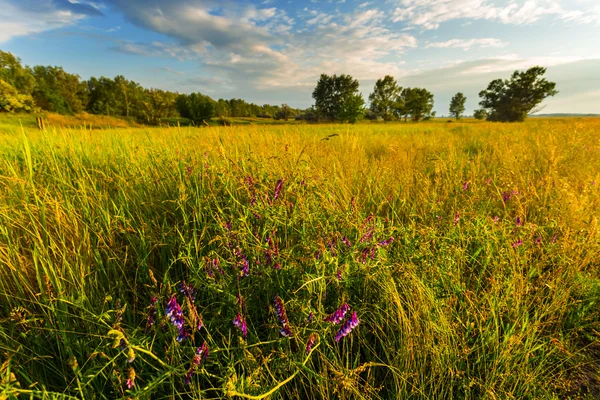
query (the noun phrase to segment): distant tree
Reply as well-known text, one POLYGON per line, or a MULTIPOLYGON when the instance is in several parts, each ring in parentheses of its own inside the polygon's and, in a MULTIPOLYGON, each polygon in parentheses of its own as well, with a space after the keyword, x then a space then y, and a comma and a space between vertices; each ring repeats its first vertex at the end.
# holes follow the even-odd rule
POLYGON ((9 53, 0 50, 0 112, 31 112, 36 110, 36 106, 32 94, 36 85, 35 78, 29 68, 23 66, 20 59, 9 53))
POLYGON ((387 75, 382 79, 376 81, 373 92, 369 95, 370 109, 377 117, 381 118, 385 121, 389 121, 393 119, 395 115, 394 111, 397 107, 397 101, 402 91, 402 87, 399 87, 395 79, 391 76, 387 75))
MULTIPOLYGON (((87 111, 94 114, 113 115, 120 115, 119 111, 118 92, 115 81, 109 78, 103 77, 98 78, 92 77, 87 81, 88 89, 88 102, 87 111)), ((139 115, 143 113, 143 108, 140 103, 139 115)))
POLYGON ((176 100, 176 107, 181 117, 187 118, 193 121, 197 125, 209 120, 215 116, 215 110, 216 104, 214 100, 208 96, 197 93, 193 93, 188 95, 184 94, 179 95, 176 100))
POLYGON ((36 110, 35 102, 30 94, 22 94, 14 87, 0 78, 0 112, 32 112, 36 110))
POLYGON ((458 121, 460 119, 465 110, 466 97, 460 92, 452 97, 449 109, 451 115, 455 117, 458 121))
POLYGON ((365 103, 361 93, 349 93, 344 97, 342 99, 341 108, 339 112, 338 118, 341 122, 345 122, 354 123, 360 120, 364 117, 365 113, 365 103))
POLYGON ((337 120, 342 121, 355 121, 359 119, 364 112, 364 100, 358 91, 359 87, 359 82, 348 75, 343 74, 339 76, 336 75, 330 76, 322 74, 312 95, 315 100, 315 108, 317 112, 332 122, 337 120))
POLYGON ((405 88, 402 92, 401 96, 397 104, 398 104, 397 113, 405 118, 405 121, 409 115, 412 121, 416 122, 431 118, 436 115, 432 112, 434 104, 434 97, 432 93, 423 88, 405 88))
POLYGON ((152 125, 159 125, 161 120, 165 118, 177 116, 176 107, 175 109, 176 94, 170 92, 157 89, 146 89, 144 99, 141 103, 141 114, 139 118, 145 123, 152 125))
POLYGON ((35 78, 29 68, 25 67, 21 64, 21 60, 10 53, 0 50, 0 79, 4 81, 7 84, 13 87, 18 93, 26 95, 31 95, 36 85, 35 78))
POLYGON ((292 112, 290 107, 286 104, 282 104, 282 105, 278 111, 276 111, 275 115, 275 119, 282 119, 286 121, 291 117, 292 112))
POLYGON ((487 116, 487 111, 484 109, 478 109, 474 111, 473 117, 478 120, 482 120, 486 118, 487 116))
POLYGON ((524 121, 528 114, 547 97, 556 95, 559 91, 555 90, 556 84, 541 77, 545 74, 546 69, 539 66, 535 66, 523 72, 515 71, 509 80, 498 79, 490 82, 486 90, 481 91, 479 95, 482 99, 479 105, 488 111, 487 119, 491 121, 513 122, 518 121, 524 121))
POLYGON ((73 114, 81 112, 85 109, 87 96, 87 85, 81 81, 78 75, 67 73, 62 67, 42 66, 35 66, 32 71, 36 81, 36 86, 32 94, 35 101, 38 106, 45 110, 62 114, 73 114))

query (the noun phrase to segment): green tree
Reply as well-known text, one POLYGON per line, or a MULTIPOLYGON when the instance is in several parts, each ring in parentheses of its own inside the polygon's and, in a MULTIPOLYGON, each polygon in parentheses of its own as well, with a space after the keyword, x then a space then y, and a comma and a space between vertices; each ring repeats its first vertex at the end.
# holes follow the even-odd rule
POLYGON ((473 117, 478 120, 482 120, 486 118, 487 116, 487 111, 484 109, 478 109, 474 111, 473 117))
POLYGON ((465 110, 466 98, 463 93, 459 92, 451 99, 450 107, 449 108, 450 114, 454 116, 458 120, 460 119, 465 110))
POLYGON ((364 113, 364 100, 358 91, 359 87, 359 82, 348 75, 343 74, 339 76, 335 75, 331 76, 322 74, 312 95, 315 100, 315 107, 318 113, 333 122, 337 120, 344 121, 355 121, 360 118, 362 113, 364 113))
POLYGON ((488 111, 487 119, 491 121, 513 122, 520 121, 524 121, 528 114, 547 97, 556 95, 559 91, 555 90, 556 84, 541 77, 545 74, 546 69, 540 66, 536 66, 522 72, 516 71, 512 74, 511 78, 506 80, 496 79, 489 84, 486 90, 481 91, 479 95, 482 99, 479 105, 488 111))
POLYGON ((0 50, 0 79, 4 81, 7 84, 11 86, 20 94, 31 95, 36 85, 35 78, 29 68, 25 67, 21 64, 21 60, 10 53, 0 50))
MULTIPOLYGON (((118 92, 114 80, 104 77, 97 78, 93 77, 87 81, 88 89, 88 102, 87 111, 95 114, 114 115, 120 115, 117 97, 118 92)), ((140 115, 143 111, 142 107, 140 103, 140 115)))
POLYGON ((214 100, 208 96, 203 95, 199 93, 192 93, 188 95, 184 94, 179 95, 176 100, 176 107, 181 117, 187 118, 193 121, 195 125, 199 125, 215 116, 215 108, 216 104, 214 100))
POLYGON ((397 102, 402 90, 393 77, 388 75, 381 79, 377 80, 374 87, 374 91, 369 95, 370 109, 377 117, 381 118, 385 121, 389 121, 393 119, 395 115, 394 110, 398 108, 397 102))
POLYGON ((42 66, 35 66, 33 72, 36 82, 36 86, 32 95, 37 105, 43 109, 49 111, 64 114, 73 114, 78 113, 84 110, 87 96, 87 88, 78 75, 67 73, 62 67, 42 66))
POLYGON ((434 95, 430 92, 423 88, 405 88, 402 92, 399 111, 406 119, 409 115, 412 121, 417 122, 432 118, 435 114, 432 112, 434 104, 434 95))
POLYGON ((8 83, 1 79, 0 80, 0 112, 30 112, 35 111, 36 108, 34 100, 30 94, 21 94, 18 90, 8 83))
POLYGON ((170 92, 157 89, 146 89, 144 95, 144 99, 141 103, 141 108, 140 119, 145 123, 152 125, 159 125, 162 119, 177 116, 175 104, 176 100, 176 94, 170 92))

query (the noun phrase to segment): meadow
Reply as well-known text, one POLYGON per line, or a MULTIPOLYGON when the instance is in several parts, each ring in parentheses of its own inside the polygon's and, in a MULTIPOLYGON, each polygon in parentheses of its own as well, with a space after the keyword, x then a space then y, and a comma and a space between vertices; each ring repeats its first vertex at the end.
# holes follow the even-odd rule
POLYGON ((13 123, 0 126, 0 398, 105 399, 125 398, 156 399, 592 399, 600 397, 600 239, 598 221, 600 206, 600 119, 534 119, 517 125, 473 121, 340 125, 288 125, 196 128, 50 129, 43 131, 13 123))

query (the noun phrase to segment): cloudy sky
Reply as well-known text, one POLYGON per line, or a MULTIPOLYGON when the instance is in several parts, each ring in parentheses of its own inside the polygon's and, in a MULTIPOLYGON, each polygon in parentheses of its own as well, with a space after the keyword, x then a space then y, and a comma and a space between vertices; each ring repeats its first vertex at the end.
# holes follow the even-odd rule
POLYGON ((425 87, 435 94, 435 108, 439 115, 447 114, 450 97, 459 90, 466 94, 468 113, 477 107, 479 93, 493 78, 507 78, 512 71, 540 64, 548 68, 547 77, 557 83, 559 95, 546 101, 543 112, 600 113, 600 0, 232 0, 0 0, 0 49, 14 53, 27 64, 60 65, 82 77, 123 75, 146 86, 185 92, 199 91, 216 98, 238 97, 257 103, 284 103, 303 108, 313 104, 311 94, 320 73, 349 74, 359 79, 366 99, 376 79, 388 75, 395 76, 402 86, 425 87))

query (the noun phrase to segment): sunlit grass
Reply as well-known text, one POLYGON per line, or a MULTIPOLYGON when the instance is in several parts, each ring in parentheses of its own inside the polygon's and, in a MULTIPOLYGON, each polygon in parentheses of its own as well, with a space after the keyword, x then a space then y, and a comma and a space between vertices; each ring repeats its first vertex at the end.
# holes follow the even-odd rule
POLYGON ((454 123, 264 126, 111 130, 38 130, 3 125, 0 131, 0 388, 6 396, 54 394, 60 398, 307 398, 382 399, 405 398, 554 398, 598 396, 600 352, 600 286, 598 225, 600 170, 599 119, 531 120, 524 124, 454 123), (361 323, 337 344, 334 338, 340 327, 323 320, 346 301, 361 323), (178 331, 166 315, 166 304, 173 293, 181 305, 189 338, 177 343, 178 331), (282 298, 293 337, 283 337, 273 298, 282 298), (206 341, 211 354, 197 366, 193 362, 195 351, 206 341), (183 280, 197 289, 194 303, 176 288, 183 280), (149 328, 147 320, 152 297, 157 296, 155 324, 149 328), (232 323, 238 314, 247 321, 247 337, 232 323), (306 345, 312 334, 316 341, 307 355, 306 345), (284 180, 280 196, 274 196, 279 180, 284 180), (133 369, 136 385, 126 388, 133 369), (192 370, 189 386, 184 378, 192 370))

